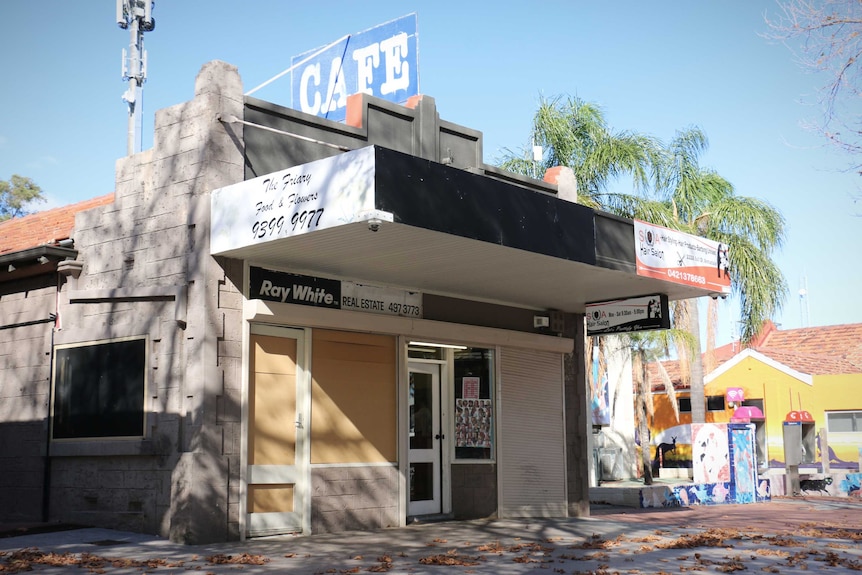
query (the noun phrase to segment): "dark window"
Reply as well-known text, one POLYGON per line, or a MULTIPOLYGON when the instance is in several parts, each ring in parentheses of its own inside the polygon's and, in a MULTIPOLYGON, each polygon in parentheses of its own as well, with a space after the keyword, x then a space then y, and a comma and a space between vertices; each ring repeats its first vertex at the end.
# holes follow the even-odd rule
POLYGON ((144 406, 146 347, 145 337, 90 344, 58 347, 55 352, 55 368, 54 379, 55 393, 52 426, 53 439, 120 437, 140 437, 144 435, 144 406))
POLYGON ((707 396, 707 411, 725 411, 725 396, 707 396))
POLYGON ((691 412, 691 399, 688 397, 679 397, 678 400, 679 411, 682 413, 684 412, 689 413, 691 412))
POLYGON ((764 413, 764 399, 748 399, 743 401, 742 405, 745 406, 756 407, 761 410, 762 413, 764 413))
POLYGON ((493 459, 494 408, 492 392, 494 385, 493 373, 494 353, 492 349, 468 348, 464 350, 454 350, 454 373, 455 455, 456 459, 493 459))

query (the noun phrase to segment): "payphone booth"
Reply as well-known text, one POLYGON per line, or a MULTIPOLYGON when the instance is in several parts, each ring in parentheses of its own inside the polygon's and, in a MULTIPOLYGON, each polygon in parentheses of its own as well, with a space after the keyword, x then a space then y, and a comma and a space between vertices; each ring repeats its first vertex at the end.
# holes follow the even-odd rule
POLYGON ((766 424, 764 414, 762 410, 762 400, 755 399, 749 401, 760 403, 760 408, 756 405, 746 404, 745 391, 740 387, 728 387, 725 391, 725 403, 734 410, 730 419, 730 423, 739 423, 752 424, 754 428, 755 452, 758 474, 768 471, 768 466, 766 424))
POLYGON ((815 464, 816 455, 816 436, 815 423, 810 413, 806 411, 791 411, 787 415, 783 424, 783 441, 785 461, 785 467, 787 475, 787 494, 796 495, 800 493, 799 472, 799 465, 815 464))
POLYGON ((788 462, 791 452, 796 465, 812 465, 816 463, 816 436, 815 421, 808 411, 792 411, 787 414, 784 424, 784 441, 785 461, 788 462))
POLYGON ((768 471, 767 440, 765 418, 760 408, 753 406, 741 406, 735 409, 731 418, 731 423, 746 423, 754 425, 755 454, 757 465, 757 470, 758 474, 768 471))

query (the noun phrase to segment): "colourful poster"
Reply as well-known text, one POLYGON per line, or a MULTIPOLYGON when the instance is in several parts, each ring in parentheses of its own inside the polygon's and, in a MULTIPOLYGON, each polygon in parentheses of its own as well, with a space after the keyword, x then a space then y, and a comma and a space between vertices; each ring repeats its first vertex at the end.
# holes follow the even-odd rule
POLYGON ((490 448, 492 433, 492 404, 490 399, 456 399, 455 425, 456 447, 475 447, 490 448))

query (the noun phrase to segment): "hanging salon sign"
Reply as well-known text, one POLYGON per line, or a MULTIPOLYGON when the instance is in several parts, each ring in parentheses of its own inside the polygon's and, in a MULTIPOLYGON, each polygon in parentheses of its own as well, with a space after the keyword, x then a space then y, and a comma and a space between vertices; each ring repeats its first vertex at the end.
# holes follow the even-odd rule
POLYGON ((644 276, 715 291, 719 294, 726 294, 730 292, 731 286, 728 264, 728 246, 715 241, 662 227, 634 219, 634 226, 637 274, 644 276))
POLYGON ((292 59, 292 93, 293 107, 307 113, 338 121, 345 120, 347 96, 358 93, 365 93, 403 105, 409 98, 418 94, 418 50, 417 17, 414 13, 358 33, 349 35, 324 47, 301 54, 292 59))
POLYGON ((585 310, 588 336, 617 333, 664 329, 670 329, 670 324, 667 295, 661 294, 655 294, 641 297, 607 301, 587 304, 585 310))
POLYGON ((251 266, 249 276, 249 298, 277 302, 379 314, 418 318, 422 318, 422 293, 357 283, 275 271, 251 266))

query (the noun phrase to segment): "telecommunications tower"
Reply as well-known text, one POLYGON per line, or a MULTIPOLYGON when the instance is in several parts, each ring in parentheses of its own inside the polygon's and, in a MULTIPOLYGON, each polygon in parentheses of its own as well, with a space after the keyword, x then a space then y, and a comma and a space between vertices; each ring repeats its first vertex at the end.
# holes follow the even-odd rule
POLYGON ((809 315, 808 290, 807 276, 803 275, 800 280, 799 298, 800 308, 800 322, 802 328, 808 327, 809 321, 809 315))
POLYGON ((147 56, 143 46, 143 33, 154 30, 155 22, 152 16, 154 0, 116 0, 116 20, 121 29, 129 29, 131 38, 128 52, 123 48, 122 55, 122 78, 129 81, 129 86, 121 98, 127 103, 129 112, 127 152, 129 156, 141 150, 141 132, 143 101, 142 87, 146 79, 146 70, 147 56))

